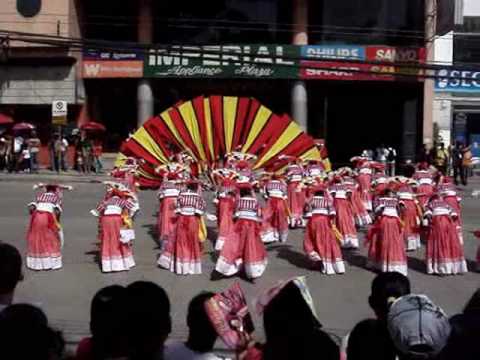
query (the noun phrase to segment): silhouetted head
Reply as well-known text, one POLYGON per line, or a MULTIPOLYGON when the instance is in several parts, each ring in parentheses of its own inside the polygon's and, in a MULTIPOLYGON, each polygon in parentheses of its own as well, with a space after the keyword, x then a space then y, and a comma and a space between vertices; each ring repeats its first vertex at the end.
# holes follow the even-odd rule
POLYGON ((212 350, 218 335, 209 318, 206 311, 205 303, 215 295, 211 292, 202 292, 193 298, 189 304, 187 316, 187 325, 189 329, 188 347, 192 350, 203 353, 208 352, 212 350))
POLYGON ((22 258, 18 250, 13 246, 9 244, 5 243, 0 243, 0 304, 1 302, 1 297, 5 295, 13 294, 14 291, 19 281, 23 280, 22 267, 22 258))
POLYGON ((381 320, 385 320, 391 303, 394 300, 404 295, 408 295, 411 291, 410 286, 410 282, 408 278, 402 274, 397 272, 385 272, 377 275, 372 282, 371 289, 371 294, 368 299, 370 307, 373 309, 377 317, 381 320))

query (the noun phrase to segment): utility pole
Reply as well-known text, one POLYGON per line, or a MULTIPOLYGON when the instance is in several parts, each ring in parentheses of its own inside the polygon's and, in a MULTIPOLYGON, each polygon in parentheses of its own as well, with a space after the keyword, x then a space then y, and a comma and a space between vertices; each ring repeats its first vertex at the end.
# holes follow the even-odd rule
MULTIPOLYGON (((430 78, 425 78, 424 83, 424 95, 423 118, 423 143, 429 146, 433 146, 433 114, 434 92, 434 80, 430 78)), ((436 32, 437 0, 425 0, 425 41, 426 63, 431 65, 434 61, 434 39, 436 32)), ((431 70, 426 70, 428 75, 430 75, 431 70)))

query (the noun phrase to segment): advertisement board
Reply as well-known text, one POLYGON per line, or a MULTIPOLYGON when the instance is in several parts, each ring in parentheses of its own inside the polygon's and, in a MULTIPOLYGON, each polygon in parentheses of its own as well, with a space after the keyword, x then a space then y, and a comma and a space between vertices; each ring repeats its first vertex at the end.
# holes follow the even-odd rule
POLYGON ((143 78, 144 57, 143 54, 136 52, 114 52, 90 50, 84 53, 82 68, 83 78, 143 78))

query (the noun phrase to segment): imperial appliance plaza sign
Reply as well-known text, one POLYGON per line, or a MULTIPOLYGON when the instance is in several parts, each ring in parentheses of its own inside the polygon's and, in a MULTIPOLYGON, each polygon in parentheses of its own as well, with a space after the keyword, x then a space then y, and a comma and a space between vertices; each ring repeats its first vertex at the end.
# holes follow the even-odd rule
POLYGON ((293 79, 298 78, 298 59, 300 55, 300 47, 289 45, 228 45, 223 46, 172 46, 165 49, 151 50, 145 60, 144 77, 169 77, 208 78, 270 78, 293 79))

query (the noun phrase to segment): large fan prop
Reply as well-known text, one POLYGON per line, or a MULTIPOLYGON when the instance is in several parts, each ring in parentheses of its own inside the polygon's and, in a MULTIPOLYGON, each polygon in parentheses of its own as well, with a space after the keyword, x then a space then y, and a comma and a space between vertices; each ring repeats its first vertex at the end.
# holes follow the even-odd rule
POLYGON ((162 181, 154 171, 157 166, 166 163, 177 153, 186 152, 198 163, 201 172, 218 167, 225 154, 235 151, 252 154, 258 156, 253 169, 268 168, 275 171, 287 165, 285 161, 279 161, 279 156, 284 155, 309 159, 321 160, 320 153, 312 138, 302 131, 300 127, 286 114, 277 115, 253 98, 243 97, 213 96, 207 97, 201 96, 188 101, 174 105, 157 116, 150 119, 127 140, 123 144, 116 164, 120 164, 127 157, 143 158, 139 171, 139 184, 145 187, 156 187, 162 181))

